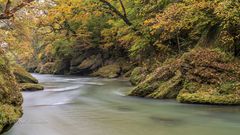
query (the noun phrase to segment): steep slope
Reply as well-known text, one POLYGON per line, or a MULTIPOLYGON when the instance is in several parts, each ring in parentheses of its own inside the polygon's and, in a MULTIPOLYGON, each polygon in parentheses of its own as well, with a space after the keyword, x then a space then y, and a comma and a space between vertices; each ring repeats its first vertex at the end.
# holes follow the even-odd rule
POLYGON ((6 58, 5 58, 2 50, 0 50, 0 133, 2 133, 10 129, 13 125, 13 124, 17 122, 18 120, 22 115, 22 109, 21 105, 23 101, 22 94, 21 96, 20 90, 13 74, 10 70, 10 67, 6 58))

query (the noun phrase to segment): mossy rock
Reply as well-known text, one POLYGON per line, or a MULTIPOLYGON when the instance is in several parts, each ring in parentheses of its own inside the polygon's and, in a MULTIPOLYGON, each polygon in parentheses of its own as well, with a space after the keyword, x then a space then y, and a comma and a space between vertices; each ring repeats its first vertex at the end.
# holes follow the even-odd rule
POLYGON ((22 107, 21 107, 23 100, 18 84, 12 72, 11 72, 9 64, 7 60, 4 56, 4 54, 1 49, 0 52, 0 134, 7 131, 8 130, 12 127, 14 123, 16 123, 18 120, 22 115, 22 107))
POLYGON ((44 89, 44 87, 40 84, 26 83, 21 83, 20 86, 21 91, 39 91, 44 89))
MULTIPOLYGON (((173 77, 174 77, 175 73, 175 69, 171 68, 169 67, 171 66, 165 66, 155 69, 155 71, 150 74, 140 83, 128 94, 131 96, 149 97, 151 97, 148 95, 150 95, 158 89, 162 83, 163 83, 169 80, 173 77)), ((177 66, 177 63, 172 64, 175 66, 177 66)))
POLYGON ((146 78, 146 71, 141 67, 136 67, 136 69, 135 67, 131 73, 130 77, 130 81, 132 85, 137 85, 138 84, 146 78))
POLYGON ((192 93, 182 92, 178 95, 177 99, 179 102, 186 103, 206 104, 224 105, 239 105, 240 103, 240 96, 235 94, 222 95, 218 94, 211 94, 207 92, 202 92, 192 93))
POLYGON ((93 55, 83 60, 78 66, 74 66, 70 68, 70 74, 86 75, 90 74, 101 66, 102 66, 103 61, 101 55, 99 54, 97 55, 93 55))
POLYGON ((13 66, 12 68, 14 75, 16 79, 19 83, 38 83, 38 80, 35 78, 28 72, 22 67, 19 65, 18 65, 14 64, 16 65, 11 65, 13 66))
POLYGON ((240 84, 238 83, 232 82, 228 82, 218 85, 211 84, 213 85, 205 84, 194 83, 190 82, 192 83, 187 83, 187 86, 185 83, 184 89, 182 89, 177 98, 177 99, 179 102, 188 103, 195 103, 206 104, 231 105, 235 105, 240 104, 240 84))
POLYGON ((81 69, 87 69, 91 67, 95 62, 95 60, 94 56, 89 58, 88 58, 83 61, 78 67, 81 69))
POLYGON ((97 68, 102 64, 102 60, 101 55, 94 55, 92 56, 91 56, 83 61, 78 67, 80 69, 89 69, 93 70, 97 68))
POLYGON ((22 115, 23 114, 22 112, 22 108, 20 107, 15 107, 11 105, 5 104, 1 104, 0 102, 0 134, 9 130, 18 120, 22 115))
POLYGON ((213 49, 197 48, 185 53, 182 57, 168 61, 167 61, 148 76, 130 92, 129 96, 138 96, 143 97, 164 99, 167 98, 176 98, 180 102, 189 103, 212 104, 218 104, 233 105, 240 104, 240 70, 239 61, 234 59, 229 55, 224 53, 217 49, 213 49))
POLYGON ((77 56, 74 56, 71 60, 71 66, 77 66, 83 62, 86 58, 90 56, 90 52, 92 51, 88 52, 88 51, 84 53, 82 52, 78 52, 78 54, 74 54, 77 56))
POLYGON ((174 77, 167 81, 163 83, 161 83, 157 89, 149 95, 147 96, 149 97, 163 99, 176 98, 179 93, 179 91, 183 88, 182 83, 183 83, 182 76, 181 72, 179 71, 177 71, 174 77))
POLYGON ((117 64, 110 64, 112 65, 107 65, 102 67, 92 74, 92 76, 97 76, 107 78, 115 78, 120 76, 121 72, 121 67, 117 64))

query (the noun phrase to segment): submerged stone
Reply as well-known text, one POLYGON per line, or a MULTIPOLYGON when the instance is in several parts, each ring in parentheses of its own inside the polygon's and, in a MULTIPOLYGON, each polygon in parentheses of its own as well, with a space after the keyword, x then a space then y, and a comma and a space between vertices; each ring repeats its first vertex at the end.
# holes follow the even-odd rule
POLYGON ((174 126, 179 125, 183 123, 183 121, 178 119, 170 118, 161 117, 151 116, 150 119, 153 120, 153 121, 158 123, 162 125, 170 126, 174 126))

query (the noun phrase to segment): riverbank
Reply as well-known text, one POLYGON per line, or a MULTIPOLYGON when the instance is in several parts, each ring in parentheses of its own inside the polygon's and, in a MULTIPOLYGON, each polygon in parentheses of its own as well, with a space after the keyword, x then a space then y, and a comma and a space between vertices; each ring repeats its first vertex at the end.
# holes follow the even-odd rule
POLYGON ((18 120, 22 115, 22 104, 23 100, 22 96, 20 92, 20 89, 14 76, 11 71, 11 68, 9 62, 5 56, 4 52, 1 48, 0 51, 0 134, 9 130, 18 120))
POLYGON ((143 79, 139 83, 129 94, 131 96, 137 96, 158 99, 178 99, 176 100, 183 103, 206 104, 234 105, 240 105, 240 91, 239 86, 240 82, 239 78, 240 74, 239 60, 234 59, 234 57, 225 53, 218 49, 214 49, 196 48, 182 55, 181 57, 173 59, 167 61, 157 68, 143 79))
POLYGON ((23 113, 22 107, 23 99, 21 92, 21 91, 25 91, 27 90, 32 91, 39 90, 43 90, 43 85, 42 87, 39 83, 38 85, 38 80, 35 78, 23 68, 20 66, 15 64, 11 64, 7 57, 6 58, 6 54, 4 50, 0 49, 0 134, 1 134, 7 131, 22 117, 23 113))
MULTIPOLYGON (((135 96, 158 99, 175 99, 180 102, 184 103, 203 104, 237 105, 240 104, 240 94, 238 86, 240 82, 239 78, 240 74, 240 67, 238 66, 239 60, 233 56, 224 52, 219 49, 202 48, 198 47, 182 54, 171 58, 166 58, 165 62, 159 64, 155 61, 151 61, 152 64, 145 65, 137 64, 133 64, 135 61, 126 60, 118 58, 109 63, 109 59, 101 60, 102 64, 95 66, 99 64, 99 60, 93 61, 89 60, 89 57, 91 58, 96 55, 92 55, 80 61, 79 67, 85 67, 85 69, 78 68, 74 74, 71 70, 60 74, 69 74, 81 76, 83 75, 87 76, 107 78, 117 78, 121 77, 128 78, 131 83, 136 87, 130 92, 129 96, 135 96)), ((76 58, 73 58, 70 63, 76 62, 76 58)), ((74 67, 70 66, 65 69, 71 69, 74 67)), ((38 72, 38 68, 36 68, 35 72, 38 72)), ((43 70, 51 69, 52 68, 47 68, 43 70)))

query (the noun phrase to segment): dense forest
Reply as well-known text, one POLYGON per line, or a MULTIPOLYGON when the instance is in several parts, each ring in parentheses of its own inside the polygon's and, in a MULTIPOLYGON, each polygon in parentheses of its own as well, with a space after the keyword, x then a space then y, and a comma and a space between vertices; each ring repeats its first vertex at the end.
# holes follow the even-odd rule
POLYGON ((0 0, 0 44, 1 48, 0 57, 0 132, 7 131, 22 115, 22 99, 20 91, 42 90, 43 86, 39 85, 37 80, 24 70, 33 73, 61 75, 70 75, 109 78, 121 78, 128 79, 134 87, 127 95, 132 96, 159 99, 175 99, 179 102, 186 103, 229 105, 240 105, 240 99, 240 0, 234 0, 35 0, 0 0))

